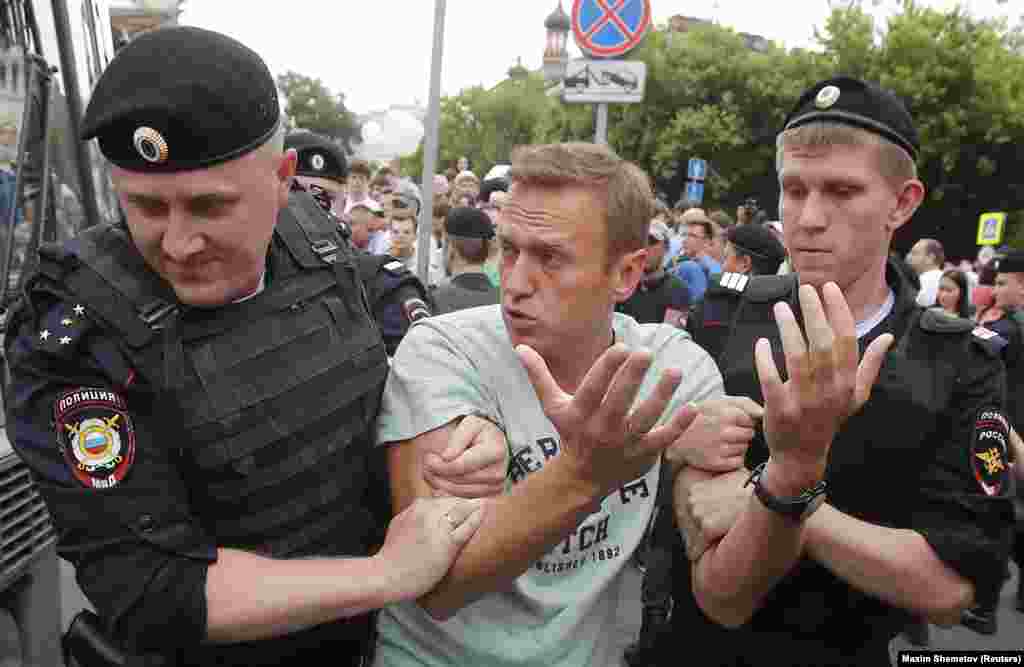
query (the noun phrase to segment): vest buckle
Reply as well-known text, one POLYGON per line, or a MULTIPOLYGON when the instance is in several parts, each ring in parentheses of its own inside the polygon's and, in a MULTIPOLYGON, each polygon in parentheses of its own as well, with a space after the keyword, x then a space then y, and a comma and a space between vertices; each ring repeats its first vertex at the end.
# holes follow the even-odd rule
POLYGON ((327 264, 334 264, 338 258, 337 252, 339 248, 335 243, 327 239, 314 242, 311 246, 313 251, 323 261, 327 264))
POLYGON ((160 321, 172 313, 176 312, 177 308, 174 304, 165 302, 160 300, 156 300, 139 308, 139 316, 151 328, 158 329, 160 321))

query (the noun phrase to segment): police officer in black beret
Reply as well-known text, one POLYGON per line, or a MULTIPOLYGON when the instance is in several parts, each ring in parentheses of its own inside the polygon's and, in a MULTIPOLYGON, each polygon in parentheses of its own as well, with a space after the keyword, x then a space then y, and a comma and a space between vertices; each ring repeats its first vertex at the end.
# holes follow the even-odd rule
POLYGON ((364 658, 374 619, 366 612, 392 602, 416 598, 434 586, 479 523, 478 502, 452 498, 419 502, 387 525, 388 493, 372 449, 374 423, 388 364, 380 334, 370 315, 351 253, 330 217, 305 193, 289 193, 297 155, 284 151, 277 92, 266 65, 255 53, 230 38, 190 26, 148 32, 123 48, 101 76, 84 118, 85 138, 98 138, 126 214, 125 226, 96 225, 64 246, 46 246, 4 342, 11 378, 7 396, 8 426, 15 448, 33 471, 60 534, 59 553, 75 565, 78 582, 102 618, 113 649, 156 654, 172 665, 359 665, 364 658))
POLYGON ((780 655, 788 665, 886 665, 890 640, 915 616, 945 625, 959 623, 962 611, 1001 585, 1012 523, 1007 456, 1006 382, 999 341, 967 321, 940 316, 915 305, 915 292, 886 259, 893 233, 910 219, 925 194, 916 176, 917 134, 909 114, 895 96, 869 83, 846 77, 822 81, 805 92, 786 121, 779 143, 784 234, 796 274, 747 278, 729 283, 730 293, 709 297, 694 336, 719 362, 728 394, 765 401, 765 415, 746 453, 746 469, 721 475, 690 467, 679 473, 674 486, 675 510, 687 544, 676 552, 673 625, 658 654, 676 656, 675 643, 701 658, 701 665, 774 665, 780 655))
MULTIPOLYGON (((388 255, 374 255, 352 246, 355 264, 367 290, 371 311, 381 331, 389 358, 393 355, 412 322, 432 314, 429 295, 422 283, 403 263, 388 255)), ((327 138, 307 131, 289 133, 285 139, 285 149, 296 149, 297 168, 293 191, 309 191, 325 211, 332 214, 340 200, 341 187, 348 175, 347 159, 339 146, 327 138)), ((343 237, 351 241, 351 231, 345 221, 339 218, 338 222, 343 237)))
POLYGON ((433 297, 439 314, 480 306, 500 303, 500 294, 483 269, 489 256, 491 244, 495 236, 494 226, 486 213, 479 209, 470 207, 455 207, 449 211, 445 221, 447 257, 446 269, 452 280, 434 290, 433 297))

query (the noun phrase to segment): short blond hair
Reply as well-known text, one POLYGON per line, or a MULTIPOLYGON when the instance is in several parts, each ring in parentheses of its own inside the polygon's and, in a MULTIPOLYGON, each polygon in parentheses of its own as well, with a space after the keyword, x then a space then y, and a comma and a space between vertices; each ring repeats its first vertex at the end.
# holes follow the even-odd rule
POLYGON ((593 190, 604 205, 608 259, 614 260, 629 252, 646 248, 649 222, 656 214, 655 200, 650 180, 644 171, 634 164, 623 159, 604 145, 577 142, 518 147, 512 152, 510 182, 547 187, 576 186, 593 190))
POLYGON ((784 162, 784 151, 786 147, 878 146, 878 166, 883 177, 895 186, 900 186, 908 181, 918 179, 918 174, 916 164, 908 152, 900 146, 873 132, 849 125, 832 121, 815 121, 784 131, 777 136, 776 170, 781 174, 784 162))

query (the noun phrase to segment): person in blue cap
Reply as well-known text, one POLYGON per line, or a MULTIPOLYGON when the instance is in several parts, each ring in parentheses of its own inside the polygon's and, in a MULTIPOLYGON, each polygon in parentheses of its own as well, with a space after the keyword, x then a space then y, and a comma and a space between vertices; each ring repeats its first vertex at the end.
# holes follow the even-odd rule
MULTIPOLYGON (((33 472, 60 536, 57 551, 75 566, 77 580, 102 620, 84 616, 101 630, 68 635, 74 659, 101 655, 111 664, 126 664, 123 652, 152 654, 166 665, 362 665, 372 644, 373 608, 420 596, 439 581, 481 520, 480 502, 452 497, 422 500, 391 520, 383 460, 373 454, 373 429, 389 364, 383 339, 370 313, 352 254, 331 217, 306 193, 291 191, 297 153, 285 150, 277 90, 265 63, 247 47, 221 34, 190 26, 149 31, 124 47, 100 77, 84 117, 84 139, 95 138, 108 161, 126 218, 122 225, 95 225, 68 243, 41 248, 38 269, 8 322, 5 350, 10 374, 6 421, 14 448, 33 472)), ((500 490, 506 463, 499 452, 491 487, 500 490)))
POLYGON ((694 338, 718 361, 728 394, 764 402, 764 419, 755 422, 743 469, 726 475, 686 466, 674 482, 674 509, 686 546, 676 548, 673 631, 662 636, 657 655, 677 656, 680 645, 701 658, 701 665, 792 665, 873 666, 889 664, 889 641, 916 618, 943 625, 959 624, 962 612, 1001 586, 1013 522, 1007 449, 1010 427, 1005 407, 1006 376, 999 354, 1004 343, 994 333, 916 305, 916 291, 887 259, 894 232, 911 219, 925 194, 917 175, 918 135, 907 109, 895 95, 869 82, 839 76, 816 84, 801 95, 778 137, 777 161, 785 242, 794 274, 732 279, 725 294, 708 294, 694 338))

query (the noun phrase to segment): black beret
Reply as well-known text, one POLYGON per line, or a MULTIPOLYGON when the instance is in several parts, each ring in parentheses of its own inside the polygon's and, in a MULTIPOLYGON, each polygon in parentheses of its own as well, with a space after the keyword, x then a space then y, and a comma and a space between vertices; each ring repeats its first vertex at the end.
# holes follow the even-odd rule
POLYGON ((285 140, 285 149, 294 148, 297 152, 298 161, 296 174, 300 176, 318 177, 343 182, 348 174, 348 163, 345 154, 338 145, 326 137, 307 131, 299 131, 288 134, 285 140))
POLYGON ((97 138, 103 155, 117 166, 134 171, 169 172, 201 169, 239 157, 265 144, 273 136, 281 120, 277 91, 272 75, 261 58, 246 46, 224 35, 195 27, 181 26, 160 29, 140 35, 121 50, 104 71, 93 92, 83 122, 82 139, 97 138))
POLYGON ((732 245, 746 254, 772 261, 782 262, 785 258, 785 250, 783 245, 771 230, 761 224, 744 224, 734 226, 728 230, 726 238, 732 245))
POLYGON ((784 130, 801 126, 811 122, 826 120, 850 125, 878 134, 902 147, 916 160, 919 149, 919 137, 911 117, 904 105, 896 95, 874 84, 849 77, 837 77, 816 83, 803 94, 786 120, 784 130))
POLYGON ((997 261, 996 270, 999 273, 1024 273, 1024 251, 1020 250, 1014 250, 1009 252, 1002 258, 997 261))
POLYGON ((495 236, 494 227, 488 215, 481 210, 476 208, 463 206, 452 208, 446 217, 445 228, 448 234, 455 237, 489 239, 495 236))

